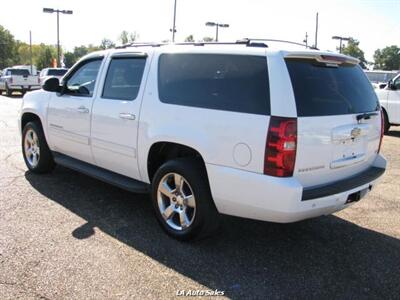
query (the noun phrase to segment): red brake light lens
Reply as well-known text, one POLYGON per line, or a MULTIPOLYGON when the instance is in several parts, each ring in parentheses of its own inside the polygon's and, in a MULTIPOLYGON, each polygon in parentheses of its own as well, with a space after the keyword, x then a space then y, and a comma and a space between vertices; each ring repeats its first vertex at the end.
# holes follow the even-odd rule
POLYGON ((265 151, 264 168, 264 174, 279 177, 288 177, 293 176, 294 167, 295 165, 297 142, 297 119, 295 118, 276 117, 272 116, 270 121, 265 151))

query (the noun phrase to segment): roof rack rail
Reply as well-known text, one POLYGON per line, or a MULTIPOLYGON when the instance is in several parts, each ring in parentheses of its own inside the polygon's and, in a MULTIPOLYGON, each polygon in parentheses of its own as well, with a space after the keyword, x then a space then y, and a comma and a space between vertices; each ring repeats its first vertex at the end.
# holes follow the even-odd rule
POLYGON ((311 49, 315 50, 319 50, 319 49, 313 46, 310 46, 306 44, 302 43, 285 40, 275 39, 269 39, 251 38, 245 38, 241 40, 238 40, 242 43, 250 43, 253 41, 258 42, 262 42, 264 41, 269 42, 273 42, 286 43, 301 46, 311 49))
POLYGON ((242 44, 246 45, 250 47, 268 47, 268 45, 264 43, 260 43, 254 42, 247 40, 238 40, 234 42, 201 42, 203 41, 195 42, 188 42, 168 43, 146 42, 137 43, 133 42, 134 43, 129 43, 114 47, 117 49, 123 49, 129 47, 158 47, 168 45, 191 45, 195 46, 216 45, 237 45, 242 44))
POLYGON ((174 43, 170 45, 192 45, 196 46, 213 45, 233 45, 244 44, 248 46, 261 46, 261 44, 262 44, 262 47, 268 47, 266 44, 262 43, 249 43, 248 41, 236 40, 238 41, 232 42, 190 42, 184 42, 174 43))
POLYGON ((305 47, 310 49, 319 50, 318 48, 301 43, 291 41, 276 39, 271 39, 249 38, 245 38, 232 42, 186 42, 170 43, 160 42, 162 43, 156 42, 142 42, 138 43, 134 42, 115 47, 117 49, 123 49, 129 47, 158 47, 168 45, 191 45, 195 46, 216 45, 241 45, 239 44, 245 45, 249 47, 261 47, 266 48, 269 46, 264 42, 275 42, 286 43, 300 46, 305 47))
POLYGON ((117 49, 123 49, 129 47, 149 47, 147 46, 155 47, 159 47, 164 45, 168 45, 168 43, 164 43, 150 42, 142 42, 138 43, 132 42, 134 43, 129 43, 114 47, 117 49))

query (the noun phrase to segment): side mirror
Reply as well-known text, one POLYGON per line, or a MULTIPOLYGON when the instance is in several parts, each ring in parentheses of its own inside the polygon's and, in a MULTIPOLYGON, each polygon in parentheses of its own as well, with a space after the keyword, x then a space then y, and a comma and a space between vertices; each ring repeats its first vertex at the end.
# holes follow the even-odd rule
POLYGON ((46 79, 43 85, 43 90, 50 92, 60 92, 61 88, 60 89, 60 84, 59 79, 55 77, 51 77, 51 78, 46 79))

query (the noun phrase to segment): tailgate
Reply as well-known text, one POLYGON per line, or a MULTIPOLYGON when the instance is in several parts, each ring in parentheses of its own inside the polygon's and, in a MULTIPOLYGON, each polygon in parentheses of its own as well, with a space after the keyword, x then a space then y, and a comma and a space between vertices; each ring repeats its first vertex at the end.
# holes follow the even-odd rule
POLYGON ((371 85, 361 68, 352 61, 345 61, 341 55, 336 62, 334 56, 329 56, 329 62, 324 62, 320 55, 318 59, 310 58, 287 58, 286 62, 291 80, 296 103, 298 119, 298 134, 296 160, 294 176, 306 187, 322 185, 348 178, 369 168, 376 158, 380 142, 381 130, 381 119, 379 103, 371 85))
POLYGON ((22 86, 26 87, 31 86, 38 85, 38 77, 36 76, 31 75, 27 76, 17 75, 13 75, 12 78, 12 85, 17 86, 22 86))
POLYGON ((365 170, 370 167, 375 159, 379 145, 380 139, 380 115, 378 114, 360 122, 356 121, 356 115, 349 115, 322 117, 308 117, 298 118, 298 138, 296 164, 294 176, 298 178, 302 185, 306 187, 329 183, 335 181, 352 176, 365 170))

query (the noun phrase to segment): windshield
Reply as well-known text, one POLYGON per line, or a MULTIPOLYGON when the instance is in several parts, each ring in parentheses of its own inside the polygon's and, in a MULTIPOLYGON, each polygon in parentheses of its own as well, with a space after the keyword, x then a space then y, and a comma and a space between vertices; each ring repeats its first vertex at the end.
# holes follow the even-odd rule
POLYGON ((358 65, 345 64, 334 67, 311 60, 290 59, 286 59, 287 66, 291 79, 296 102, 298 116, 317 116, 334 115, 351 114, 375 111, 379 109, 379 102, 375 93, 368 79, 362 70, 358 65))

